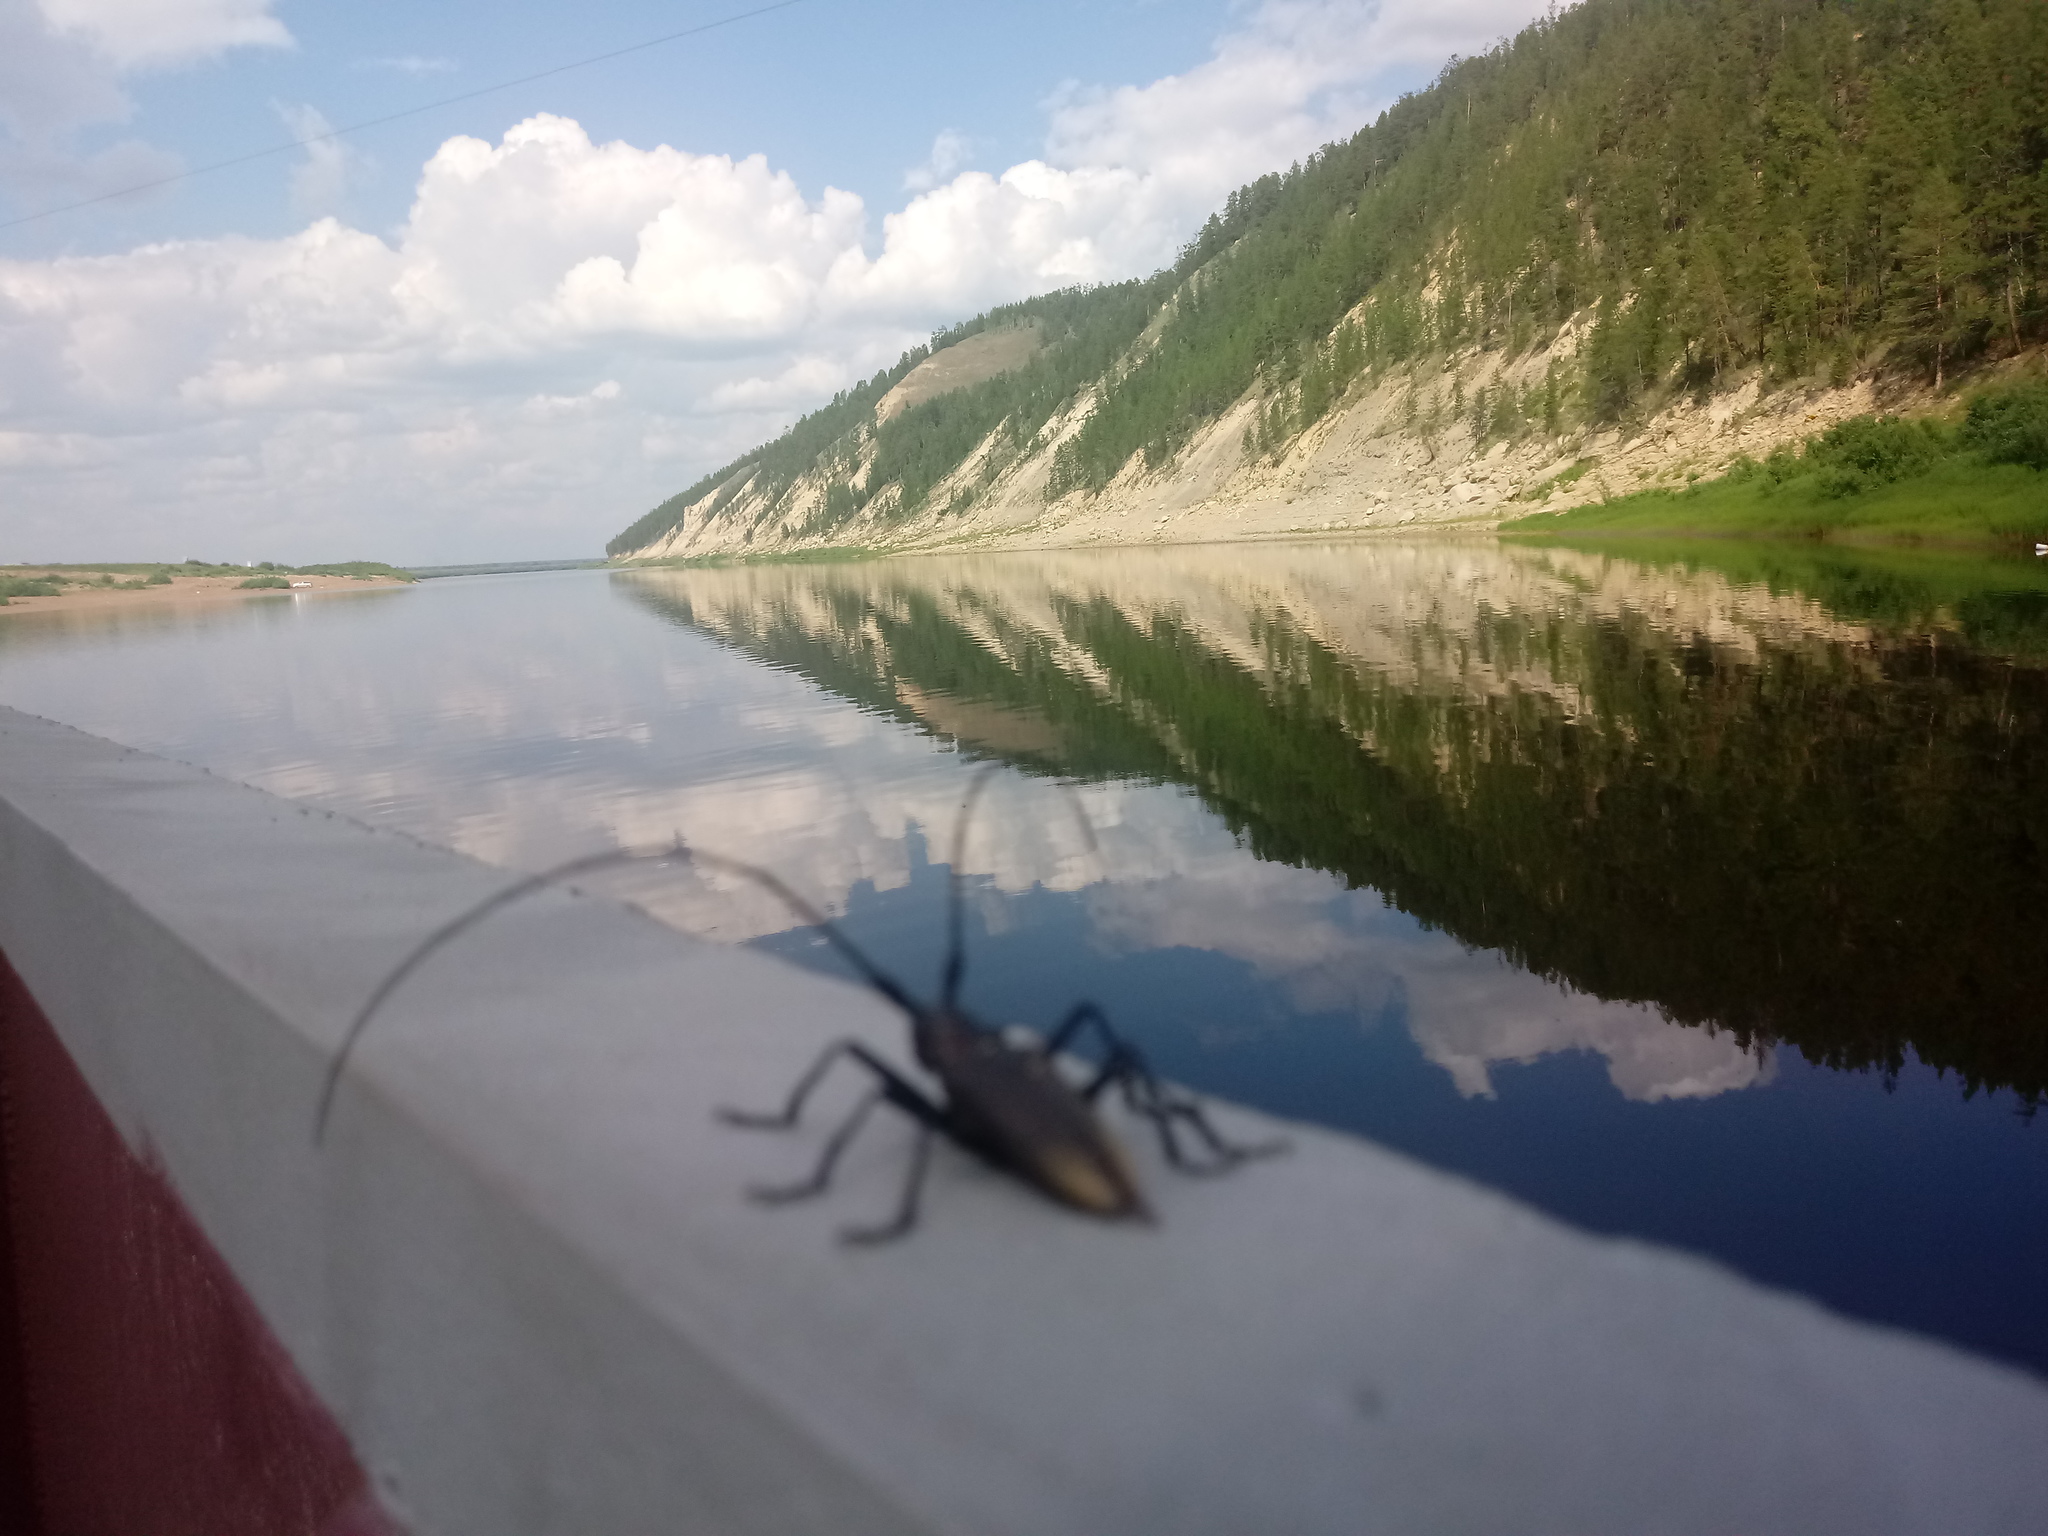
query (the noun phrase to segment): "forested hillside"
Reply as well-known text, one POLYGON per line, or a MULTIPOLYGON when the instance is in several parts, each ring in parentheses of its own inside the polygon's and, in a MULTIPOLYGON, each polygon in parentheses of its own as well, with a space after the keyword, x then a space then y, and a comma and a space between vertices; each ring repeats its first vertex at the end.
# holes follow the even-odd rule
POLYGON ((920 351, 644 517, 610 546, 614 555, 646 550, 684 524, 744 508, 745 533, 813 539, 959 515, 1032 460, 1040 502, 1091 497, 1125 474, 1169 475, 1198 435, 1254 399, 1241 444, 1246 463, 1273 459, 1335 407, 1393 372, 1472 352, 1549 355, 1544 367, 1467 394, 1460 376, 1451 411, 1475 444, 1627 421, 1681 395, 1705 396, 1740 379, 1765 388, 1884 375, 1943 389, 1971 369, 2040 344, 2048 327, 2048 5, 2039 0, 1586 0, 1477 58, 1452 62, 1429 89, 1404 98, 1356 136, 1234 194, 1172 267, 1150 279, 1010 305, 933 340, 935 350, 984 328, 1039 322, 1047 342, 1028 367, 874 422, 873 404, 924 357, 920 351))

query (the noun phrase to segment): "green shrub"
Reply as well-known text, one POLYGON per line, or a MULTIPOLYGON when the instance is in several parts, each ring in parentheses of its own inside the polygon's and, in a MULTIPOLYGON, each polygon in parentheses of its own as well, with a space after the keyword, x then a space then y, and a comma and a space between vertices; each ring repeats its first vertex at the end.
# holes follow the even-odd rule
POLYGON ((60 587, 49 579, 34 578, 0 577, 0 598, 47 596, 59 595, 60 587))
POLYGON ((321 564, 298 565, 285 568, 299 575, 324 575, 362 579, 388 578, 409 582, 417 579, 409 572, 381 562, 352 561, 321 564))
POLYGON ((1950 437, 1938 424, 1892 417, 1851 418, 1806 440, 1802 448, 1781 443, 1760 462, 1746 454, 1738 456, 1721 477, 1730 483, 1762 482, 1757 489, 1765 495, 1794 481, 1806 482, 1810 489, 1829 499, 1841 499, 1928 472, 1948 454, 1950 437))
POLYGON ((258 589, 289 588, 290 583, 286 578, 273 575, 259 575, 242 580, 237 587, 241 589, 258 589))
POLYGON ((1758 472, 1767 483, 1766 490, 1779 486, 1798 475, 1802 467, 1799 453, 1788 445, 1782 444, 1772 450, 1758 468, 1758 472))
POLYGON ((1947 433, 1936 423, 1891 417, 1857 417, 1842 422, 1808 441, 1799 469, 1816 474, 1820 493, 1831 498, 1843 498, 1927 472, 1944 456, 1948 446, 1947 433))
POLYGON ((168 571, 163 569, 158 569, 149 575, 146 582, 147 585, 162 585, 171 583, 172 577, 168 571))
POLYGON ((1972 399, 1960 433, 1963 443, 1993 464, 2015 464, 2048 471, 2048 382, 2034 381, 2003 389, 1989 390, 1972 399))

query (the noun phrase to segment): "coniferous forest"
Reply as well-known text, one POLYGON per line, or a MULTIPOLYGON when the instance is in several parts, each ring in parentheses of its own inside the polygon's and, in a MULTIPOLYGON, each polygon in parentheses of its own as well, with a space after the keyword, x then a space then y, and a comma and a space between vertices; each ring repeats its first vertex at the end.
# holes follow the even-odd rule
POLYGON ((1046 343, 1027 368, 870 424, 878 398, 928 353, 924 348, 642 518, 609 546, 614 555, 645 547, 709 493, 751 489, 770 516, 802 475, 825 467, 835 478, 812 522, 821 530, 883 496, 903 515, 999 430, 988 473, 1028 449, 1044 425, 1094 391, 1094 408, 1056 450, 1047 494, 1098 491, 1137 457, 1156 471, 1249 392, 1265 402, 1246 447, 1268 453, 1326 413, 1360 377, 1463 346, 1525 351, 1572 322, 1588 328, 1568 367, 1490 407, 1503 431, 1618 421, 1676 390, 1706 391, 1740 373, 1771 385, 1889 371, 1941 387, 2048 337, 2048 25, 2042 0, 1585 0, 1476 58, 1458 60, 1350 139, 1235 192, 1168 269, 1151 279, 1029 300, 934 337, 934 350, 989 326, 1042 323, 1046 343))

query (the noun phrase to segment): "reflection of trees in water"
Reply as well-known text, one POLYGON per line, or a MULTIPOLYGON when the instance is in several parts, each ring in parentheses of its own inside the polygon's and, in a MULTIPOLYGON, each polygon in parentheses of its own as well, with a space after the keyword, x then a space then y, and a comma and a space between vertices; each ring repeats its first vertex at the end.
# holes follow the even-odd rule
POLYGON ((2041 748, 2048 706, 2044 674, 1915 645, 1766 647, 1754 662, 1733 660, 1636 622, 1603 621, 1581 646, 1588 712, 1574 721, 1538 694, 1463 701, 1387 689, 1276 625, 1269 636, 1284 718, 1338 722, 1376 743, 1374 754, 1331 752, 1295 783, 1318 788, 1312 817, 1277 788, 1290 766, 1254 749, 1242 759, 1246 831, 1261 854, 1336 867, 1467 942, 1501 948, 1530 968, 1601 996, 1653 1002, 1677 1020, 1790 1043, 1831 1064, 1896 1068, 1907 1046, 1974 1085, 2012 1085, 2033 1100, 2048 1083, 2048 1036, 2031 1024, 2048 983, 2048 946, 2038 940, 2048 819, 2041 748))
POLYGON ((1483 609, 1461 629, 1424 618, 1405 630, 1414 667, 1400 683, 1315 637, 1330 628, 1276 607, 1247 609, 1250 634, 1209 635, 1170 605, 1143 612, 1100 593, 1053 595, 1045 612, 1025 615, 990 588, 968 592, 866 567, 858 574, 816 568, 769 600, 693 604, 689 577, 632 590, 669 617, 907 723, 967 732, 994 712, 1030 729, 988 730, 966 744, 1037 769, 1095 777, 1134 775, 1189 785, 1263 858, 1332 871, 1471 945, 1500 949, 1531 970, 1604 998, 1650 1002, 1680 1022, 1731 1029, 1746 1041, 1785 1041, 1832 1065, 1897 1069, 1907 1048, 1973 1087, 2013 1087, 2032 1104, 2048 1089, 2048 1034, 2035 1021, 2048 994, 2048 947, 2040 933, 2048 882, 2048 672, 1921 640, 1857 643, 1834 636, 1721 647, 1630 610, 1483 609), (1467 669, 1494 679, 1541 674, 1551 687, 1456 687, 1467 669), (972 702, 979 711, 934 717, 931 698, 972 702))

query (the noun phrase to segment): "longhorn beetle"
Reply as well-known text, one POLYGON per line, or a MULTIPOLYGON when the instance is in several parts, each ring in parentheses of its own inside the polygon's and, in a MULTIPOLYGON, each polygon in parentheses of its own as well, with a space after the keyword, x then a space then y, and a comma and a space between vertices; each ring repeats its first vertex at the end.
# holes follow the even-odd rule
POLYGON ((689 848, 679 837, 672 845, 612 850, 580 858, 519 881, 438 928, 385 977, 353 1020, 325 1075, 316 1118, 315 1142, 320 1140, 350 1053, 380 1006, 431 953, 490 914, 557 881, 625 863, 676 860, 739 875, 762 887, 818 931, 874 989, 907 1015, 915 1056, 944 1092, 935 1100, 863 1043, 850 1037, 832 1043, 799 1078, 780 1111, 718 1110, 721 1121, 749 1128, 786 1129, 797 1125, 807 1101, 836 1063, 847 1060, 866 1070, 877 1084, 830 1134, 810 1176, 792 1185, 750 1188, 754 1199, 775 1204, 824 1193, 840 1158, 878 1104, 886 1103, 914 1120, 918 1131, 896 1213, 883 1225, 842 1228, 842 1241, 872 1244, 901 1237, 914 1227, 935 1133, 1068 1207, 1104 1218, 1150 1220, 1150 1212, 1121 1146, 1094 1115, 1095 1103, 1113 1086, 1129 1110, 1152 1123, 1168 1163, 1186 1174, 1212 1174, 1285 1148, 1283 1143, 1236 1145, 1214 1130, 1199 1102, 1163 1085, 1093 1002, 1080 1003, 1044 1038, 990 1027, 967 1012, 957 999, 964 972, 961 867, 974 806, 994 769, 970 786, 956 831, 948 894, 948 941, 938 1002, 924 1005, 862 951, 831 920, 767 869, 689 848), (1061 1069, 1061 1051, 1091 1028, 1103 1048, 1103 1058, 1077 1087, 1061 1069), (1180 1137, 1190 1132, 1201 1151, 1192 1157, 1180 1137))

